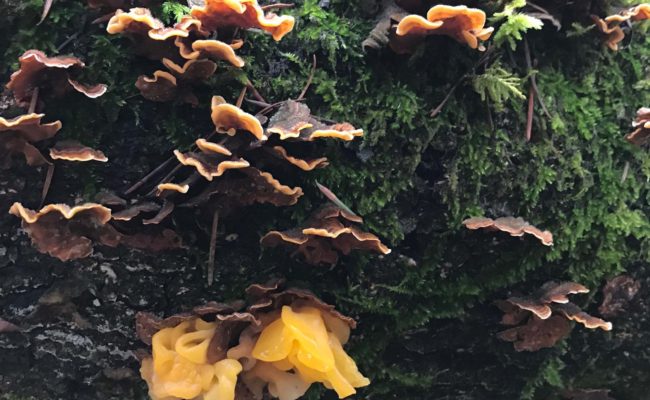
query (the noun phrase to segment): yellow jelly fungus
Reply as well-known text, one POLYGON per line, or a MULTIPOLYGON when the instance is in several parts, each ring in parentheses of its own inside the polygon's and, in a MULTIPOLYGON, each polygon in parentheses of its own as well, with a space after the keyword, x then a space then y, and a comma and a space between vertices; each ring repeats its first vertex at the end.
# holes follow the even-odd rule
POLYGON ((183 399, 194 399, 200 396, 204 400, 234 400, 237 377, 243 368, 237 360, 225 359, 212 364, 208 364, 207 357, 209 344, 215 333, 216 323, 209 323, 199 319, 186 321, 175 327, 162 329, 152 337, 152 357, 142 361, 141 374, 148 384, 150 397, 154 400, 183 399))
POLYGON ((281 398, 285 397, 272 393, 279 391, 278 380, 292 370, 308 385, 315 382, 321 382, 327 387, 335 390, 341 399, 356 393, 355 388, 369 385, 369 380, 360 374, 354 361, 343 351, 342 344, 349 338, 349 328, 339 320, 330 316, 324 317, 319 309, 311 307, 304 307, 295 311, 290 306, 283 306, 281 313, 281 317, 270 324, 262 331, 253 349, 252 356, 261 361, 251 372, 269 383, 269 390, 271 394, 281 398))

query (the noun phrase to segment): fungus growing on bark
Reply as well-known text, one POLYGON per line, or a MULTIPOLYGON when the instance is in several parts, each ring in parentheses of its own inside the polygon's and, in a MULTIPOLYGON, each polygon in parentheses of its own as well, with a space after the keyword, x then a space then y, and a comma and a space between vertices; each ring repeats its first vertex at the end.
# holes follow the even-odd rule
POLYGON ((390 250, 373 234, 361 230, 353 223, 362 223, 361 219, 346 212, 333 205, 328 204, 315 212, 306 222, 303 227, 284 231, 272 231, 266 234, 261 240, 261 244, 268 247, 275 247, 279 245, 286 245, 296 248, 292 255, 301 254, 307 263, 312 265, 329 264, 333 265, 338 261, 339 253, 346 255, 350 254, 352 250, 363 250, 372 251, 382 254, 389 254, 390 250))
POLYGON ((60 97, 72 89, 90 98, 97 98, 106 92, 107 86, 103 84, 91 85, 84 85, 71 78, 78 73, 85 65, 81 60, 75 57, 65 56, 48 57, 40 50, 28 50, 19 58, 20 69, 12 74, 6 87, 13 91, 17 104, 24 106, 30 105, 33 96, 50 95, 54 97, 60 97))
POLYGON ((502 319, 502 324, 515 327, 499 333, 498 337, 505 341, 514 342, 516 351, 536 351, 542 348, 552 347, 556 343, 567 336, 572 328, 568 321, 573 320, 583 325, 590 330, 598 328, 608 331, 612 329, 612 324, 601 319, 591 316, 569 301, 568 296, 572 294, 585 293, 589 291, 585 286, 571 282, 558 283, 554 282, 548 282, 530 296, 522 297, 510 297, 506 301, 496 302, 497 306, 505 313, 502 319), (519 325, 525 320, 525 324, 519 325))
POLYGON ((193 92, 193 86, 200 82, 205 80, 212 76, 216 70, 217 66, 214 62, 206 59, 197 59, 186 61, 182 67, 169 59, 163 57, 163 64, 168 68, 169 72, 159 70, 154 72, 154 77, 140 76, 136 82, 135 86, 139 89, 142 96, 149 100, 159 102, 165 102, 177 99, 194 105, 198 105, 198 100, 193 92))
POLYGON ((61 129, 61 122, 57 121, 52 123, 43 124, 41 120, 45 115, 32 113, 19 116, 15 118, 7 120, 0 116, 0 166, 7 167, 11 164, 11 156, 14 154, 23 154, 28 165, 35 166, 49 164, 49 162, 33 144, 37 142, 51 138, 61 129))
POLYGON ((54 160, 61 160, 81 162, 94 161, 105 162, 109 161, 102 151, 85 146, 78 142, 74 141, 62 141, 56 143, 55 146, 50 149, 50 157, 54 160))
POLYGON ((470 8, 463 6, 436 5, 427 12, 426 18, 418 15, 409 15, 403 18, 396 27, 396 33, 397 37, 422 36, 433 34, 450 36, 459 42, 465 43, 470 47, 474 49, 485 50, 479 42, 489 39, 494 29, 492 27, 485 28, 486 15, 482 10, 470 8))
POLYGON ((293 29, 295 22, 293 16, 281 16, 271 13, 265 14, 263 9, 259 5, 256 0, 206 0, 203 6, 196 6, 191 8, 191 15, 202 22, 204 28, 211 31, 223 28, 239 28, 243 29, 254 28, 260 29, 269 33, 273 36, 274 40, 278 41, 293 29))
POLYGON ((341 347, 348 341, 350 329, 355 327, 354 320, 335 311, 333 307, 323 302, 310 292, 298 289, 281 290, 280 284, 268 285, 253 285, 247 290, 252 304, 244 311, 240 311, 242 304, 230 305, 212 302, 188 312, 161 319, 147 313, 139 313, 136 317, 136 330, 141 340, 152 347, 152 355, 142 359, 141 375, 148 385, 151 399, 161 399, 166 397, 240 400, 244 398, 262 399, 267 391, 270 396, 286 400, 294 400, 302 396, 314 382, 321 382, 334 389, 341 398, 356 393, 355 389, 369 384, 369 380, 360 374, 354 362, 341 347), (248 397, 240 397, 244 391, 248 397))
POLYGON ((650 19, 650 3, 644 3, 622 11, 620 13, 608 16, 603 19, 599 18, 598 16, 592 15, 592 19, 597 29, 603 34, 605 43, 611 50, 616 51, 618 50, 618 44, 625 38, 625 33, 621 27, 622 22, 632 22, 650 19))
POLYGON ((470 230, 485 229, 491 231, 500 231, 508 233, 512 236, 516 237, 520 237, 526 234, 532 235, 539 239, 541 243, 547 246, 553 245, 553 237, 552 233, 546 230, 543 231, 527 222, 521 218, 509 217, 502 217, 495 219, 480 217, 473 217, 467 219, 462 222, 465 227, 470 230))
POLYGON ((598 310, 603 316, 608 318, 615 317, 624 313, 632 300, 641 288, 641 283, 626 275, 620 275, 608 281, 602 291, 603 293, 603 300, 598 310))
POLYGON ((26 208, 21 203, 14 203, 8 212, 22 219, 22 227, 28 234, 37 250, 42 253, 46 253, 63 261, 84 258, 92 254, 94 241, 113 247, 120 242, 119 234, 108 224, 111 218, 111 210, 101 205, 94 203, 88 203, 77 206, 71 208, 63 204, 49 204, 37 212, 26 208))
POLYGON ((238 107, 227 103, 223 97, 219 96, 213 96, 211 106, 211 117, 218 133, 225 133, 232 136, 239 130, 243 130, 249 132, 259 140, 266 140, 267 136, 264 134, 264 130, 259 120, 254 116, 245 112, 238 107))
POLYGON ((631 143, 638 146, 642 146, 650 142, 650 108, 641 107, 637 112, 636 120, 633 123, 633 127, 635 130, 626 136, 626 140, 631 143))

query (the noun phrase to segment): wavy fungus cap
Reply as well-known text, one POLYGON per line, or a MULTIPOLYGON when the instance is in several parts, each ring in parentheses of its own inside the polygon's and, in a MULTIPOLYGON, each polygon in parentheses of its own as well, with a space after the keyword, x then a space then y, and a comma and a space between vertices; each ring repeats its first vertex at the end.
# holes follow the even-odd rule
POLYGON ((352 224, 360 222, 358 217, 353 217, 331 204, 323 207, 312 215, 302 227, 284 231, 272 231, 266 234, 260 241, 263 246, 272 247, 283 245, 296 248, 292 255, 301 254, 307 263, 312 265, 329 264, 334 264, 338 261, 339 253, 346 255, 350 254, 353 250, 363 250, 376 252, 382 254, 389 254, 391 250, 381 242, 379 238, 371 233, 365 232, 352 224))
POLYGON ((269 33, 273 36, 274 40, 278 41, 293 29, 295 21, 292 16, 281 16, 271 13, 265 15, 264 11, 259 5, 256 0, 206 0, 204 5, 200 7, 196 6, 191 8, 191 15, 195 18, 201 21, 205 29, 212 31, 225 27, 236 27, 244 29, 253 28, 260 29, 269 33))
POLYGON ((638 110, 636 118, 633 124, 633 128, 637 128, 635 130, 626 136, 626 140, 631 143, 638 146, 642 146, 648 144, 650 141, 650 108, 643 107, 638 110))
POLYGON ((63 141, 55 143, 57 144, 50 149, 50 157, 55 160, 57 159, 66 161, 85 162, 90 161, 107 162, 108 159, 102 151, 91 148, 75 141, 63 141))
POLYGON ((480 48, 479 41, 484 41, 490 38, 494 28, 485 28, 486 15, 482 10, 460 6, 436 5, 427 12, 426 18, 416 15, 410 15, 403 18, 397 26, 396 31, 397 36, 405 36, 412 35, 419 36, 431 34, 440 34, 449 36, 462 43, 466 43, 470 47, 474 49, 480 48))
POLYGON ((590 329, 598 328, 608 331, 612 329, 612 324, 601 319, 590 315, 568 300, 568 295, 580 293, 588 293, 588 289, 582 285, 572 282, 548 282, 530 296, 520 297, 511 297, 504 301, 496 302, 497 306, 505 313, 501 324, 518 326, 499 333, 498 337, 502 340, 514 342, 516 351, 536 351, 542 348, 551 347, 558 341, 566 337, 572 328, 568 323, 569 319, 575 321, 590 329), (524 321, 528 321, 524 325, 518 325, 524 321))
POLYGON ((14 203, 8 212, 22 219, 22 226, 31 238, 33 244, 39 252, 46 253, 63 261, 88 257, 93 252, 93 240, 106 245, 115 247, 120 241, 119 234, 112 229, 108 223, 111 218, 111 210, 101 205, 94 203, 86 203, 72 208, 64 204, 53 204, 47 205, 38 211, 28 209, 19 203, 14 203))
POLYGON ((543 231, 527 222, 521 218, 509 217, 502 217, 495 219, 480 217, 473 217, 467 219, 462 222, 465 227, 470 230, 485 229, 492 231, 500 231, 508 233, 512 236, 519 237, 528 234, 532 235, 539 239, 541 243, 547 246, 553 246, 553 236, 551 232, 547 230, 543 231))
POLYGON ((49 94, 55 97, 60 97, 72 89, 90 98, 97 98, 106 92, 107 86, 103 84, 91 85, 84 85, 71 78, 69 73, 76 73, 86 65, 81 60, 75 57, 65 56, 47 57, 41 50, 28 50, 19 57, 20 69, 12 74, 6 87, 13 91, 17 103, 21 105, 29 105, 34 88, 48 89, 49 94))
POLYGON ((211 118, 218 132, 222 133, 226 133, 232 136, 239 130, 250 132, 254 136, 259 140, 265 140, 267 139, 260 121, 253 115, 245 112, 238 107, 227 103, 223 97, 219 96, 213 96, 211 106, 211 118))
POLYGON ((36 166, 50 163, 32 143, 52 138, 61 128, 61 122, 57 121, 52 123, 43 124, 41 120, 45 115, 32 113, 19 116, 8 120, 0 117, 0 165, 11 165, 11 154, 23 154, 28 165, 36 166))

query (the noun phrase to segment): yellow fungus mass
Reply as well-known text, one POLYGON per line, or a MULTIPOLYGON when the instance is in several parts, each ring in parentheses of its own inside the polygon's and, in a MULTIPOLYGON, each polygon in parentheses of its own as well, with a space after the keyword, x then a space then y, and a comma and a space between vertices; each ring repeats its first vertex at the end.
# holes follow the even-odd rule
POLYGON ((212 364, 208 363, 208 348, 216 329, 216 323, 209 323, 197 318, 193 320, 183 322, 175 327, 162 329, 152 337, 152 357, 142 361, 141 374, 148 384, 150 397, 154 400, 161 400, 170 398, 187 399, 194 399, 202 395, 202 400, 234 400, 237 377, 243 368, 237 360, 229 359, 224 359, 212 364))
POLYGON ((311 383, 320 382, 327 387, 335 390, 341 399, 356 393, 355 388, 368 385, 370 381, 360 373, 354 361, 345 352, 342 347, 349 335, 349 329, 328 316, 324 318, 320 310, 312 307, 305 307, 295 310, 288 306, 283 306, 281 313, 281 317, 270 324, 262 331, 252 351, 253 357, 261 361, 249 373, 263 381, 269 382, 269 392, 282 400, 298 398, 293 394, 287 394, 282 388, 288 380, 293 380, 297 377, 306 384, 304 391, 311 383))

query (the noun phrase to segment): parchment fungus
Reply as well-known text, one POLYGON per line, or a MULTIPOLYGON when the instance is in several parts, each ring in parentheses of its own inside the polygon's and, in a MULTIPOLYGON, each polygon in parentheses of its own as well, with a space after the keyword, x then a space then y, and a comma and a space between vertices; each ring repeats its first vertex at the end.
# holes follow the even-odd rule
POLYGON ((333 205, 328 204, 312 214, 303 227, 284 231, 272 231, 266 234, 260 241, 263 246, 273 247, 283 245, 295 248, 293 255, 300 254, 306 262, 312 265, 328 264, 333 265, 338 261, 339 253, 346 255, 350 254, 353 250, 362 250, 371 251, 382 254, 390 254, 390 249, 383 244, 376 235, 360 230, 355 224, 363 222, 361 218, 344 211, 333 205))
POLYGON ((502 217, 495 219, 480 217, 474 217, 466 219, 462 222, 465 227, 470 230, 485 229, 489 231, 500 231, 505 232, 515 237, 520 237, 526 234, 534 235, 543 244, 547 246, 553 245, 553 237, 552 233, 546 230, 542 231, 542 230, 530 224, 521 218, 509 217, 502 217))
POLYGON ((498 337, 502 340, 514 343, 516 351, 536 351, 542 348, 552 347, 560 340, 568 336, 572 328, 569 321, 574 320, 589 329, 601 329, 607 331, 612 330, 612 324, 596 317, 589 315, 568 299, 568 295, 589 292, 587 288, 579 284, 571 282, 558 283, 554 282, 548 282, 530 296, 522 297, 511 297, 504 301, 496 302, 497 306, 505 313, 502 319, 501 324, 515 326, 499 333, 498 337))
POLYGON ((28 165, 33 166, 38 166, 50 163, 34 145, 34 143, 54 137, 61 128, 61 122, 57 121, 50 123, 43 124, 41 120, 45 115, 32 113, 19 116, 8 120, 0 117, 0 166, 5 167, 11 166, 11 157, 15 154, 23 154, 28 165))

